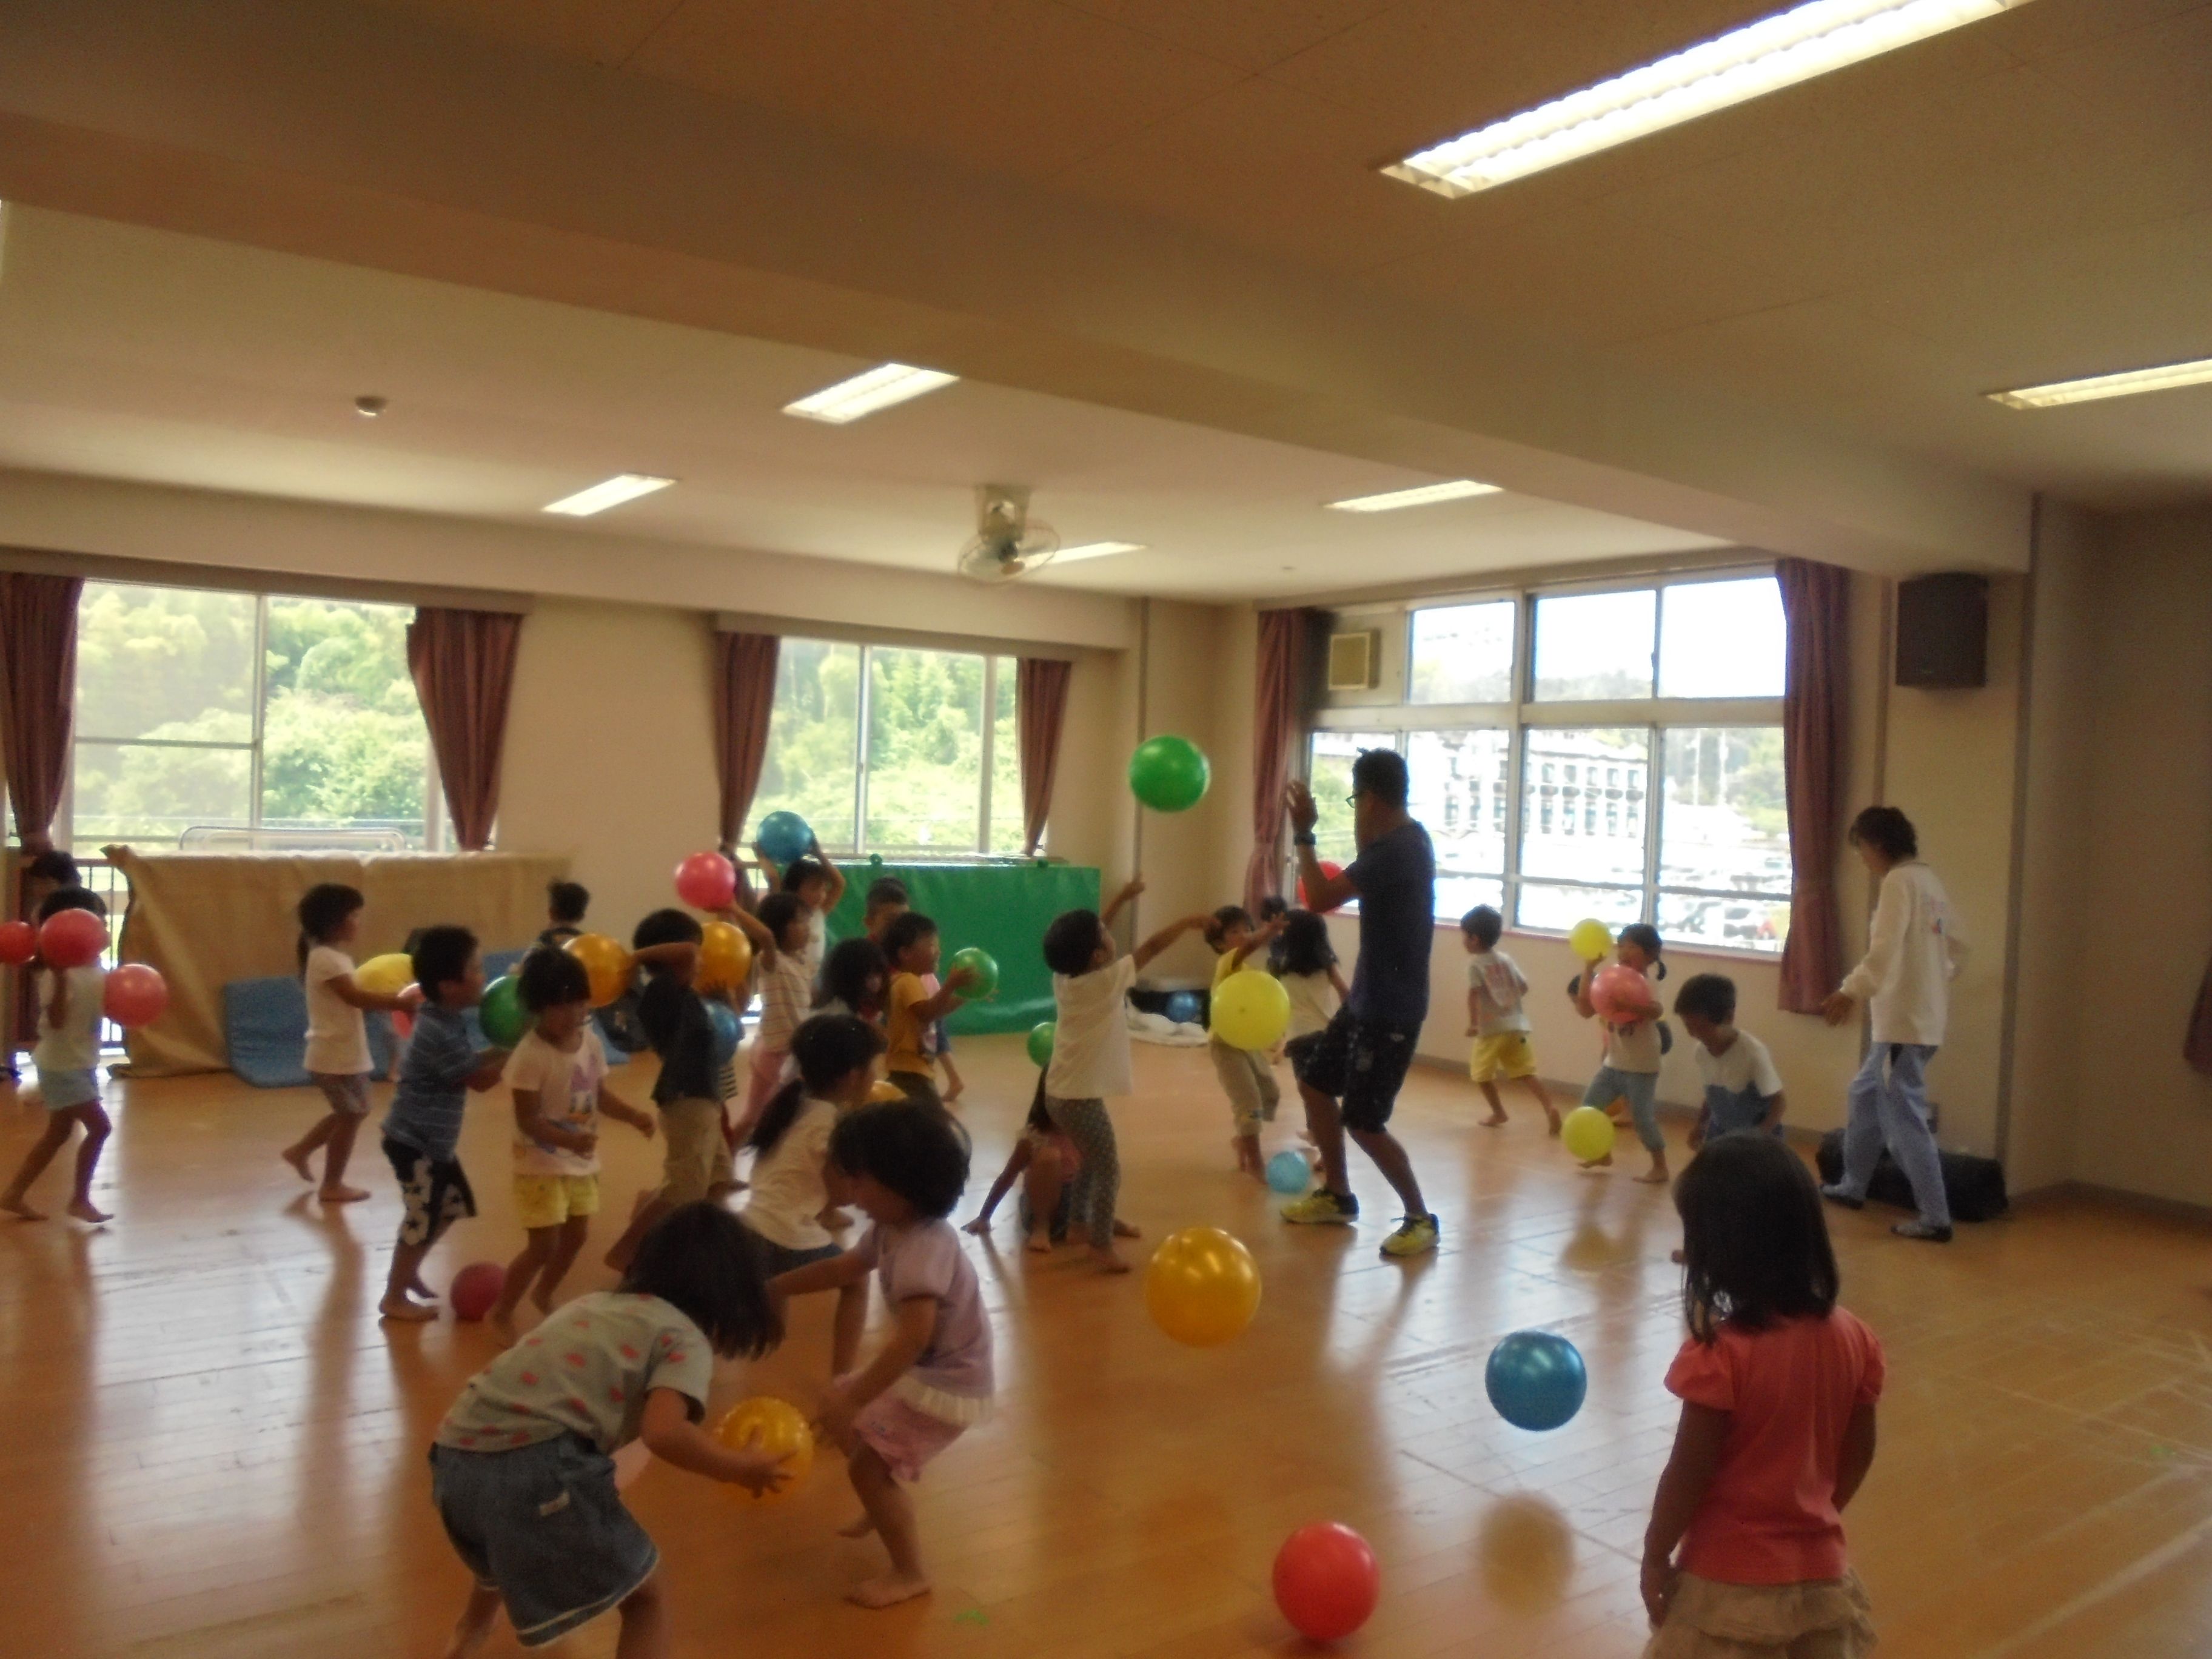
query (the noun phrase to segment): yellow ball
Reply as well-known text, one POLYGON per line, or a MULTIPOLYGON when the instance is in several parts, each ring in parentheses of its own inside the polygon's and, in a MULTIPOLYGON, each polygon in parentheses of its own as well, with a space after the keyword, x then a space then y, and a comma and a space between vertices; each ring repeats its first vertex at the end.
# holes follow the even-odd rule
POLYGON ((564 948, 585 967, 589 984, 589 1001, 594 1008, 605 1006, 616 1000, 629 986, 632 970, 630 953, 611 937, 595 933, 584 933, 569 939, 564 948))
POLYGON ((357 988, 365 992, 378 995, 396 995, 414 981, 415 976, 410 957, 403 952, 387 952, 369 958, 358 967, 352 976, 357 988))
POLYGON ((783 1482, 773 1493, 757 1494, 733 1482, 725 1489, 736 1500, 750 1503, 772 1503, 788 1496, 805 1483, 814 1455, 814 1437, 804 1414, 787 1401, 773 1397, 760 1395, 738 1403, 721 1418, 714 1432, 718 1442, 736 1450, 752 1446, 785 1458, 783 1482))
POLYGON ((1249 1326, 1260 1303, 1261 1289, 1257 1265, 1248 1249, 1233 1236, 1216 1228, 1199 1227, 1169 1235, 1155 1251, 1146 1275, 1146 1308, 1159 1328, 1173 1340, 1194 1346, 1213 1346, 1230 1340, 1249 1326))
POLYGON ((697 989, 711 994, 741 989, 750 970, 753 953, 750 941, 733 923, 712 920, 703 925, 696 981, 697 989))
POLYGON ((1290 1010, 1287 993, 1279 981, 1266 972, 1247 968, 1228 975, 1212 993, 1211 1033, 1230 1047, 1249 1052, 1268 1048, 1281 1039, 1287 1028, 1290 1010))
POLYGON ((1567 1115, 1561 1127, 1561 1141, 1569 1153, 1581 1162, 1589 1163, 1602 1158, 1612 1151, 1615 1138, 1615 1127, 1607 1113, 1596 1107, 1586 1105, 1576 1108, 1567 1115))
POLYGON ((868 1103, 893 1103, 905 1101, 911 1097, 899 1085, 886 1079, 881 1079, 872 1084, 866 1099, 868 1103))
POLYGON ((1569 935, 1570 948, 1577 957, 1586 962, 1596 962, 1609 953, 1614 944, 1612 933, 1603 922, 1593 918, 1587 918, 1575 924, 1569 935))

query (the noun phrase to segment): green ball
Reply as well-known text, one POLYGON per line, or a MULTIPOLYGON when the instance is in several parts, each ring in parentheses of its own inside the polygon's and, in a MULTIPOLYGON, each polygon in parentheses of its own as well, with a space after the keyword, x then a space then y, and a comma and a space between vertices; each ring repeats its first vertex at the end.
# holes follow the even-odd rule
POLYGON ((948 965, 951 969, 971 971, 975 976, 971 982, 963 987, 957 994, 963 1000, 987 998, 995 994, 999 985, 1000 969, 994 959, 981 948, 970 946, 956 951, 950 959, 948 965))
POLYGON ((484 991, 478 1010, 479 1023, 488 1043, 496 1048, 509 1049, 516 1047, 530 1026, 529 1016, 520 1000, 519 978, 509 973, 492 981, 484 991))
POLYGON ((1056 1022, 1047 1020, 1034 1025, 1027 1036, 1027 1053, 1033 1064, 1042 1067, 1048 1064, 1053 1053, 1056 1033, 1056 1022))
POLYGON ((1170 733, 1148 738, 1135 750, 1129 764, 1128 777, 1133 793, 1144 805, 1159 811, 1176 812, 1194 807, 1205 795, 1210 784, 1210 765, 1204 753, 1188 739, 1170 733))

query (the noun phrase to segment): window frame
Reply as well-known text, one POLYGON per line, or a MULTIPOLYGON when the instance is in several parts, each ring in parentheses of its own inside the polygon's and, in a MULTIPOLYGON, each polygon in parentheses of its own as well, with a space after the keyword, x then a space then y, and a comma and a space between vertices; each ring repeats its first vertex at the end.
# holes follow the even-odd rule
MULTIPOLYGON (((1782 697, 1662 697, 1659 659, 1668 589, 1776 576, 1772 564, 1729 565, 1628 577, 1589 578, 1496 586, 1428 595, 1403 603, 1401 672, 1395 702, 1326 703, 1310 711, 1297 763, 1310 783, 1314 733, 1323 731, 1389 732, 1400 753, 1407 753, 1416 732, 1502 727, 1508 734, 1504 893, 1509 928, 1536 937, 1564 938, 1565 931, 1522 922, 1523 889, 1531 886, 1637 893, 1641 920, 1656 922, 1664 898, 1771 901, 1782 895, 1660 883, 1667 806, 1666 733, 1682 728, 1779 728, 1784 722, 1782 697), (1531 732, 1586 728, 1644 729, 1647 742, 1642 880, 1637 884, 1525 877, 1522 872, 1528 801, 1528 740, 1531 732), (1651 635, 1652 696, 1616 700, 1537 700, 1534 653, 1537 605, 1547 598, 1656 589, 1651 635), (1415 618, 1419 611, 1502 600, 1516 604, 1510 702, 1449 704, 1413 702, 1415 618)), ((1698 940, 1676 948, 1771 963, 1779 961, 1779 951, 1698 940)))

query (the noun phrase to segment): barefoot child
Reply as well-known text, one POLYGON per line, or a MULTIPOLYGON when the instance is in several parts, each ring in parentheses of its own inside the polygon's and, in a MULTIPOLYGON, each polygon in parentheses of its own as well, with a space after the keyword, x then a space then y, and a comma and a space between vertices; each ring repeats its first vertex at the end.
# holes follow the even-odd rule
POLYGON ((1553 1136, 1560 1133, 1561 1120, 1538 1075, 1529 1037, 1529 1019, 1522 1002, 1529 984, 1512 959, 1497 948, 1503 930, 1500 913, 1490 906, 1477 906, 1462 918, 1463 944, 1469 956, 1468 1036, 1476 1039, 1470 1060, 1470 1077, 1480 1087, 1491 1109, 1481 1127, 1499 1127, 1508 1121, 1497 1080, 1524 1081, 1547 1116, 1553 1136))
MULTIPOLYGON (((1287 912, 1272 957, 1271 969, 1284 985, 1291 1008, 1283 1051, 1310 1113, 1312 1109, 1306 1072, 1328 1027, 1348 994, 1322 915, 1305 909, 1287 912)), ((1310 1133, 1301 1137, 1310 1143, 1310 1133)))
POLYGON ((889 1079, 911 1098, 936 1107, 944 1104, 938 1090, 934 1027, 959 1001, 958 993, 974 980, 973 970, 957 969, 933 991, 941 945, 936 924, 928 916, 908 909, 898 915, 885 928, 883 946, 893 972, 888 994, 886 1066, 889 1079))
MULTIPOLYGON (((1044 1073, 1041 1072, 1033 1101, 1022 1131, 979 1212, 962 1230, 974 1236, 988 1237, 997 1206, 1018 1179, 1024 1187, 1016 1212, 1025 1249, 1044 1255, 1066 1240, 1070 1229, 1072 1183, 1081 1168, 1081 1158, 1073 1141, 1054 1124, 1047 1107, 1044 1073)), ((1137 1230, 1117 1218, 1112 1228, 1115 1237, 1137 1237, 1137 1230)))
POLYGON ((630 1125, 650 1139, 655 1128, 653 1117, 605 1091, 605 1054, 591 1018, 589 981, 583 965, 567 951, 538 947, 525 958, 519 973, 520 1000, 535 1022, 508 1059, 504 1078, 514 1097, 514 1204, 528 1237, 524 1249, 507 1267, 501 1291, 487 1322, 503 1342, 514 1340, 514 1315, 526 1291, 542 1314, 550 1313, 557 1287, 578 1255, 599 1204, 597 1145, 600 1114, 630 1125))
POLYGON ((1688 1141, 1693 1152, 1718 1136, 1745 1131, 1780 1136, 1784 1103, 1782 1083, 1767 1047, 1756 1036, 1739 1030, 1735 1024, 1737 995, 1735 982, 1722 975, 1700 974, 1686 981, 1676 995, 1675 1010, 1688 1034, 1698 1045, 1695 1056, 1704 1091, 1698 1118, 1688 1141))
POLYGON ((485 981, 475 935, 459 926, 434 926, 422 931, 411 953, 412 973, 423 995, 383 1130, 382 1147, 401 1187, 404 1214, 379 1316, 386 1319, 417 1323, 435 1319, 434 1296, 419 1276, 430 1249, 455 1220, 477 1214, 473 1193, 456 1155, 468 1091, 497 1087, 507 1055, 499 1049, 477 1050, 467 1030, 465 1011, 480 1002, 485 981))
POLYGON ((879 945, 871 938, 863 936, 840 941, 825 957, 813 1007, 814 1014, 834 1013, 858 1018, 881 1031, 884 1024, 885 995, 890 976, 890 966, 879 945))
POLYGON ((793 1033, 805 1017, 813 994, 814 968, 808 961, 810 911, 796 893, 779 890, 764 897, 756 916, 737 909, 730 914, 753 944, 763 1009, 753 1042, 745 1100, 736 1127, 736 1140, 742 1146, 784 1078, 793 1033))
POLYGON ((1802 1162, 1771 1136, 1730 1133, 1711 1140, 1684 1172, 1674 1197, 1685 1228, 1685 1303, 1690 1334, 1668 1370, 1665 1386, 1683 1401, 1674 1450, 1658 1484, 1642 1557, 1641 1590, 1655 1630, 1645 1659, 1694 1659, 1723 1653, 1738 1659, 1859 1659, 1876 1644, 1867 1594, 1848 1565, 1841 1516, 1869 1470, 1875 1450, 1875 1407, 1886 1372, 1881 1345, 1864 1323, 1837 1304, 1839 1279, 1815 1188, 1802 1162))
POLYGON ((307 1134, 281 1154, 304 1180, 316 1180, 308 1161, 318 1147, 324 1151, 324 1165, 318 1195, 325 1203, 356 1201, 368 1197, 367 1191, 344 1184, 343 1178, 361 1124, 370 1109, 368 1082, 373 1069, 362 1011, 410 1011, 420 999, 416 988, 390 995, 365 991, 352 978, 355 964, 343 948, 357 936, 365 899, 356 889, 340 884, 318 884, 302 896, 296 910, 301 929, 297 950, 308 1016, 304 1066, 330 1108, 307 1134))
MULTIPOLYGON (((1656 1087, 1662 1052, 1657 1024, 1664 1012, 1647 983, 1640 1002, 1617 1011, 1605 1024, 1604 1061, 1585 1091, 1583 1103, 1609 1110, 1617 1101, 1626 1100, 1639 1139, 1652 1158, 1650 1170, 1635 1178, 1641 1183, 1663 1184, 1669 1179, 1665 1145, 1656 1116, 1656 1087)), ((1637 923, 1622 929, 1615 951, 1619 963, 1648 980, 1650 968, 1659 961, 1662 947, 1659 933, 1649 924, 1637 923)), ((1589 993, 1597 971, 1595 967, 1574 981, 1572 994, 1577 1011, 1586 1019, 1597 1017, 1589 993)), ((1610 1164, 1610 1153, 1597 1163, 1610 1164)))
POLYGON ((701 1428, 716 1357, 762 1356, 781 1339, 781 1324, 766 1293, 756 1246, 733 1216, 702 1202, 674 1212, 643 1241, 618 1290, 585 1295, 563 1308, 556 1348, 534 1335, 495 1359, 469 1383, 436 1431, 431 1458, 434 1500, 450 1541, 476 1580, 446 1655, 459 1659, 482 1646, 503 1602, 520 1643, 532 1648, 556 1640, 611 1609, 619 1610, 623 1659, 659 1659, 669 1652, 666 1601, 657 1577, 658 1551, 618 1495, 612 1454, 637 1439, 669 1465, 759 1493, 775 1490, 785 1477, 781 1460, 756 1448, 728 1449, 701 1428))
MULTIPOLYGON (((1230 1105, 1232 1120, 1232 1146, 1238 1170, 1265 1181, 1260 1140, 1261 1125, 1274 1120, 1280 1093, 1266 1053, 1236 1048, 1216 1036, 1209 1036, 1209 1054, 1230 1105)), ((1284 917, 1258 927, 1243 907, 1232 905, 1217 908, 1204 927, 1206 942, 1218 954, 1212 987, 1216 994, 1230 975, 1245 968, 1255 953, 1264 951, 1281 929, 1284 917)))
POLYGON ((770 1286, 779 1298, 861 1283, 873 1272, 894 1323, 885 1345, 864 1368, 833 1380, 822 1400, 818 1427, 848 1455, 849 1476, 866 1513, 848 1535, 876 1532, 890 1556, 891 1571, 856 1586, 849 1598, 863 1607, 883 1607, 928 1593, 932 1584, 921 1562, 914 1507, 902 1485, 917 1480, 922 1468, 988 1413, 994 1389, 992 1332, 976 1277, 947 1218, 960 1198, 969 1171, 968 1149, 958 1128, 939 1107, 909 1101, 864 1105, 836 1122, 830 1153, 873 1226, 858 1249, 781 1275, 770 1286))
MULTIPOLYGON (((73 1218, 96 1224, 112 1218, 91 1202, 91 1181, 112 1127, 101 1102, 97 1069, 99 1030, 106 972, 96 963, 65 970, 40 969, 38 1038, 33 1054, 47 1124, 0 1198, 0 1209, 30 1221, 46 1218, 27 1200, 28 1189, 80 1127, 84 1132, 76 1160, 72 1192, 65 1211, 73 1218)), ((81 909, 105 920, 103 901, 82 888, 71 886, 51 890, 38 904, 37 919, 40 923, 66 909, 81 909)))
POLYGON ((1141 969, 1183 934, 1206 927, 1211 918, 1202 915, 1182 918, 1144 940, 1130 956, 1119 957, 1109 928, 1120 910, 1145 890, 1141 878, 1133 878, 1109 904, 1103 915, 1083 908, 1063 913, 1048 926, 1042 942, 1042 955, 1052 974, 1057 1024, 1053 1052, 1045 1073, 1046 1108, 1052 1121, 1074 1145, 1081 1158, 1071 1199, 1072 1226, 1082 1227, 1094 1261, 1110 1273, 1126 1273, 1130 1266, 1113 1247, 1119 1231, 1115 1224, 1120 1178, 1117 1146, 1105 1098, 1133 1092, 1131 1045, 1125 1009, 1128 993, 1141 969))

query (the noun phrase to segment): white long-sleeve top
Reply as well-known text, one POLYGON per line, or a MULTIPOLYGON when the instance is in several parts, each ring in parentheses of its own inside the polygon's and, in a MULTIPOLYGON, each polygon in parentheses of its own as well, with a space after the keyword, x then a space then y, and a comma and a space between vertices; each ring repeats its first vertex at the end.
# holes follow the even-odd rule
POLYGON ((1940 1046, 1945 1038, 1950 981, 1967 952, 1941 882, 1928 866, 1916 860, 1894 866, 1882 879, 1865 957, 1843 981, 1842 992, 1869 1005, 1874 1042, 1940 1046))

